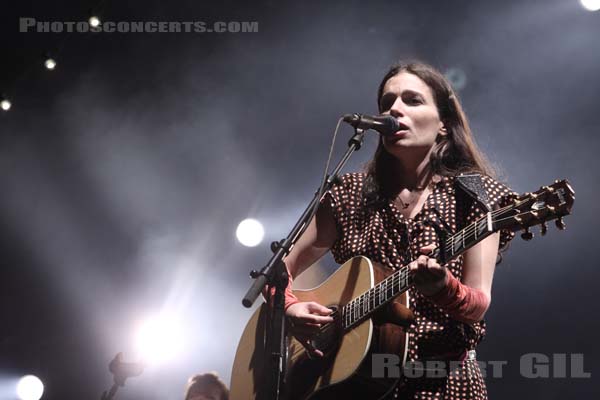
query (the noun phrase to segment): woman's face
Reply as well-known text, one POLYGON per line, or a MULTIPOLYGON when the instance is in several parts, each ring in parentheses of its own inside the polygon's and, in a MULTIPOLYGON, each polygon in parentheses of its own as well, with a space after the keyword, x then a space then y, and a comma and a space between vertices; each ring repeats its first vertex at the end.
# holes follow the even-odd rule
POLYGON ((429 86, 416 75, 406 72, 401 72, 388 80, 385 84, 380 103, 383 114, 395 117, 401 125, 401 130, 390 136, 383 138, 383 144, 387 151, 399 159, 411 154, 428 154, 435 142, 438 135, 447 135, 445 128, 440 118, 437 107, 434 100, 432 91, 429 86))

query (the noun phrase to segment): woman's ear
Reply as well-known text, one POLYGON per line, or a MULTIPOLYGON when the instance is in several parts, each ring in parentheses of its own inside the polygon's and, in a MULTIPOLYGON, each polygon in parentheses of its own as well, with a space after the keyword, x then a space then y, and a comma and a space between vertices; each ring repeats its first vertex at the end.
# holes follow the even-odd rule
POLYGON ((439 131, 439 134, 442 136, 447 136, 448 133, 446 128, 444 124, 442 122, 442 125, 439 131))

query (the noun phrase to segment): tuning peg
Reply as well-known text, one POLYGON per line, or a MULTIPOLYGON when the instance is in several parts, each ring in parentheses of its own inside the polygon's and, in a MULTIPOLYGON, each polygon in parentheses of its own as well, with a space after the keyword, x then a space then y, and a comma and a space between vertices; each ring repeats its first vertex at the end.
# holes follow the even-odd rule
POLYGON ((529 227, 528 229, 527 227, 521 235, 522 239, 526 240, 527 241, 531 240, 533 237, 534 236, 533 233, 529 231, 529 227))
POLYGON ((559 230, 563 230, 566 229, 566 226, 562 217, 559 217, 555 222, 556 225, 559 230))
POLYGON ((540 226, 541 232, 540 232, 542 236, 546 235, 547 231, 547 226, 546 222, 543 222, 540 226))
POLYGON ((544 186, 540 189, 548 191, 549 193, 553 193, 555 191, 554 187, 548 186, 544 186))

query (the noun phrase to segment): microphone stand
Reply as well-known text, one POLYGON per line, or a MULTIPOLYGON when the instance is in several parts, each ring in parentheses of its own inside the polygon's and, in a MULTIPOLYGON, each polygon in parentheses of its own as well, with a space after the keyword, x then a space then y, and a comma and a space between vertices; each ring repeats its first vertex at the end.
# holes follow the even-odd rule
POLYGON ((273 242, 271 246, 274 254, 265 266, 259 271, 254 270, 249 274, 255 280, 243 299, 242 304, 247 308, 251 307, 265 286, 275 287, 274 307, 271 311, 270 325, 266 333, 266 348, 268 353, 265 371, 269 371, 262 377, 265 382, 264 396, 259 396, 261 400, 279 400, 285 393, 284 386, 285 374, 284 367, 286 363, 286 347, 285 314, 284 309, 285 299, 284 295, 288 282, 288 272, 282 258, 288 253, 312 218, 313 212, 320 201, 320 197, 334 186, 339 179, 338 173, 345 165, 353 152, 361 148, 365 130, 355 127, 355 133, 348 143, 348 149, 331 174, 327 176, 322 192, 318 191, 286 238, 279 242, 273 242))

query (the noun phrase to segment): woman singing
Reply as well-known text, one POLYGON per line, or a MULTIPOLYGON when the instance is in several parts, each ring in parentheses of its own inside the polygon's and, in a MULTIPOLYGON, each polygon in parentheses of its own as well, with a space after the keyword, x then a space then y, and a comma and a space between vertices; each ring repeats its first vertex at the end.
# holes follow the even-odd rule
MULTIPOLYGON (((493 172, 475 143, 468 122, 456 95, 443 75, 430 66, 420 63, 393 66, 383 78, 378 91, 378 105, 380 113, 396 117, 401 129, 392 136, 382 137, 373 158, 368 164, 364 173, 352 173, 341 176, 341 182, 325 195, 316 216, 284 261, 292 277, 298 275, 330 250, 339 264, 360 254, 392 270, 409 264, 414 286, 409 292, 409 307, 414 315, 414 321, 408 330, 408 362, 431 360, 453 361, 459 366, 442 377, 402 378, 392 397, 406 399, 487 399, 486 387, 475 357, 475 348, 485 334, 484 316, 490 304, 493 275, 499 250, 505 247, 512 237, 510 231, 493 234, 466 251, 463 255, 443 266, 427 255, 439 244, 439 227, 454 233, 486 214, 486 205, 493 209, 502 205, 510 191, 493 178, 493 172), (456 177, 462 174, 477 174, 488 197, 487 204, 465 195, 457 188, 456 177)), ((332 322, 331 310, 314 302, 299 302, 288 289, 286 293, 286 315, 294 327, 292 332, 303 341, 324 324, 332 322)), ((323 355, 319 350, 308 349, 317 357, 323 355)))

